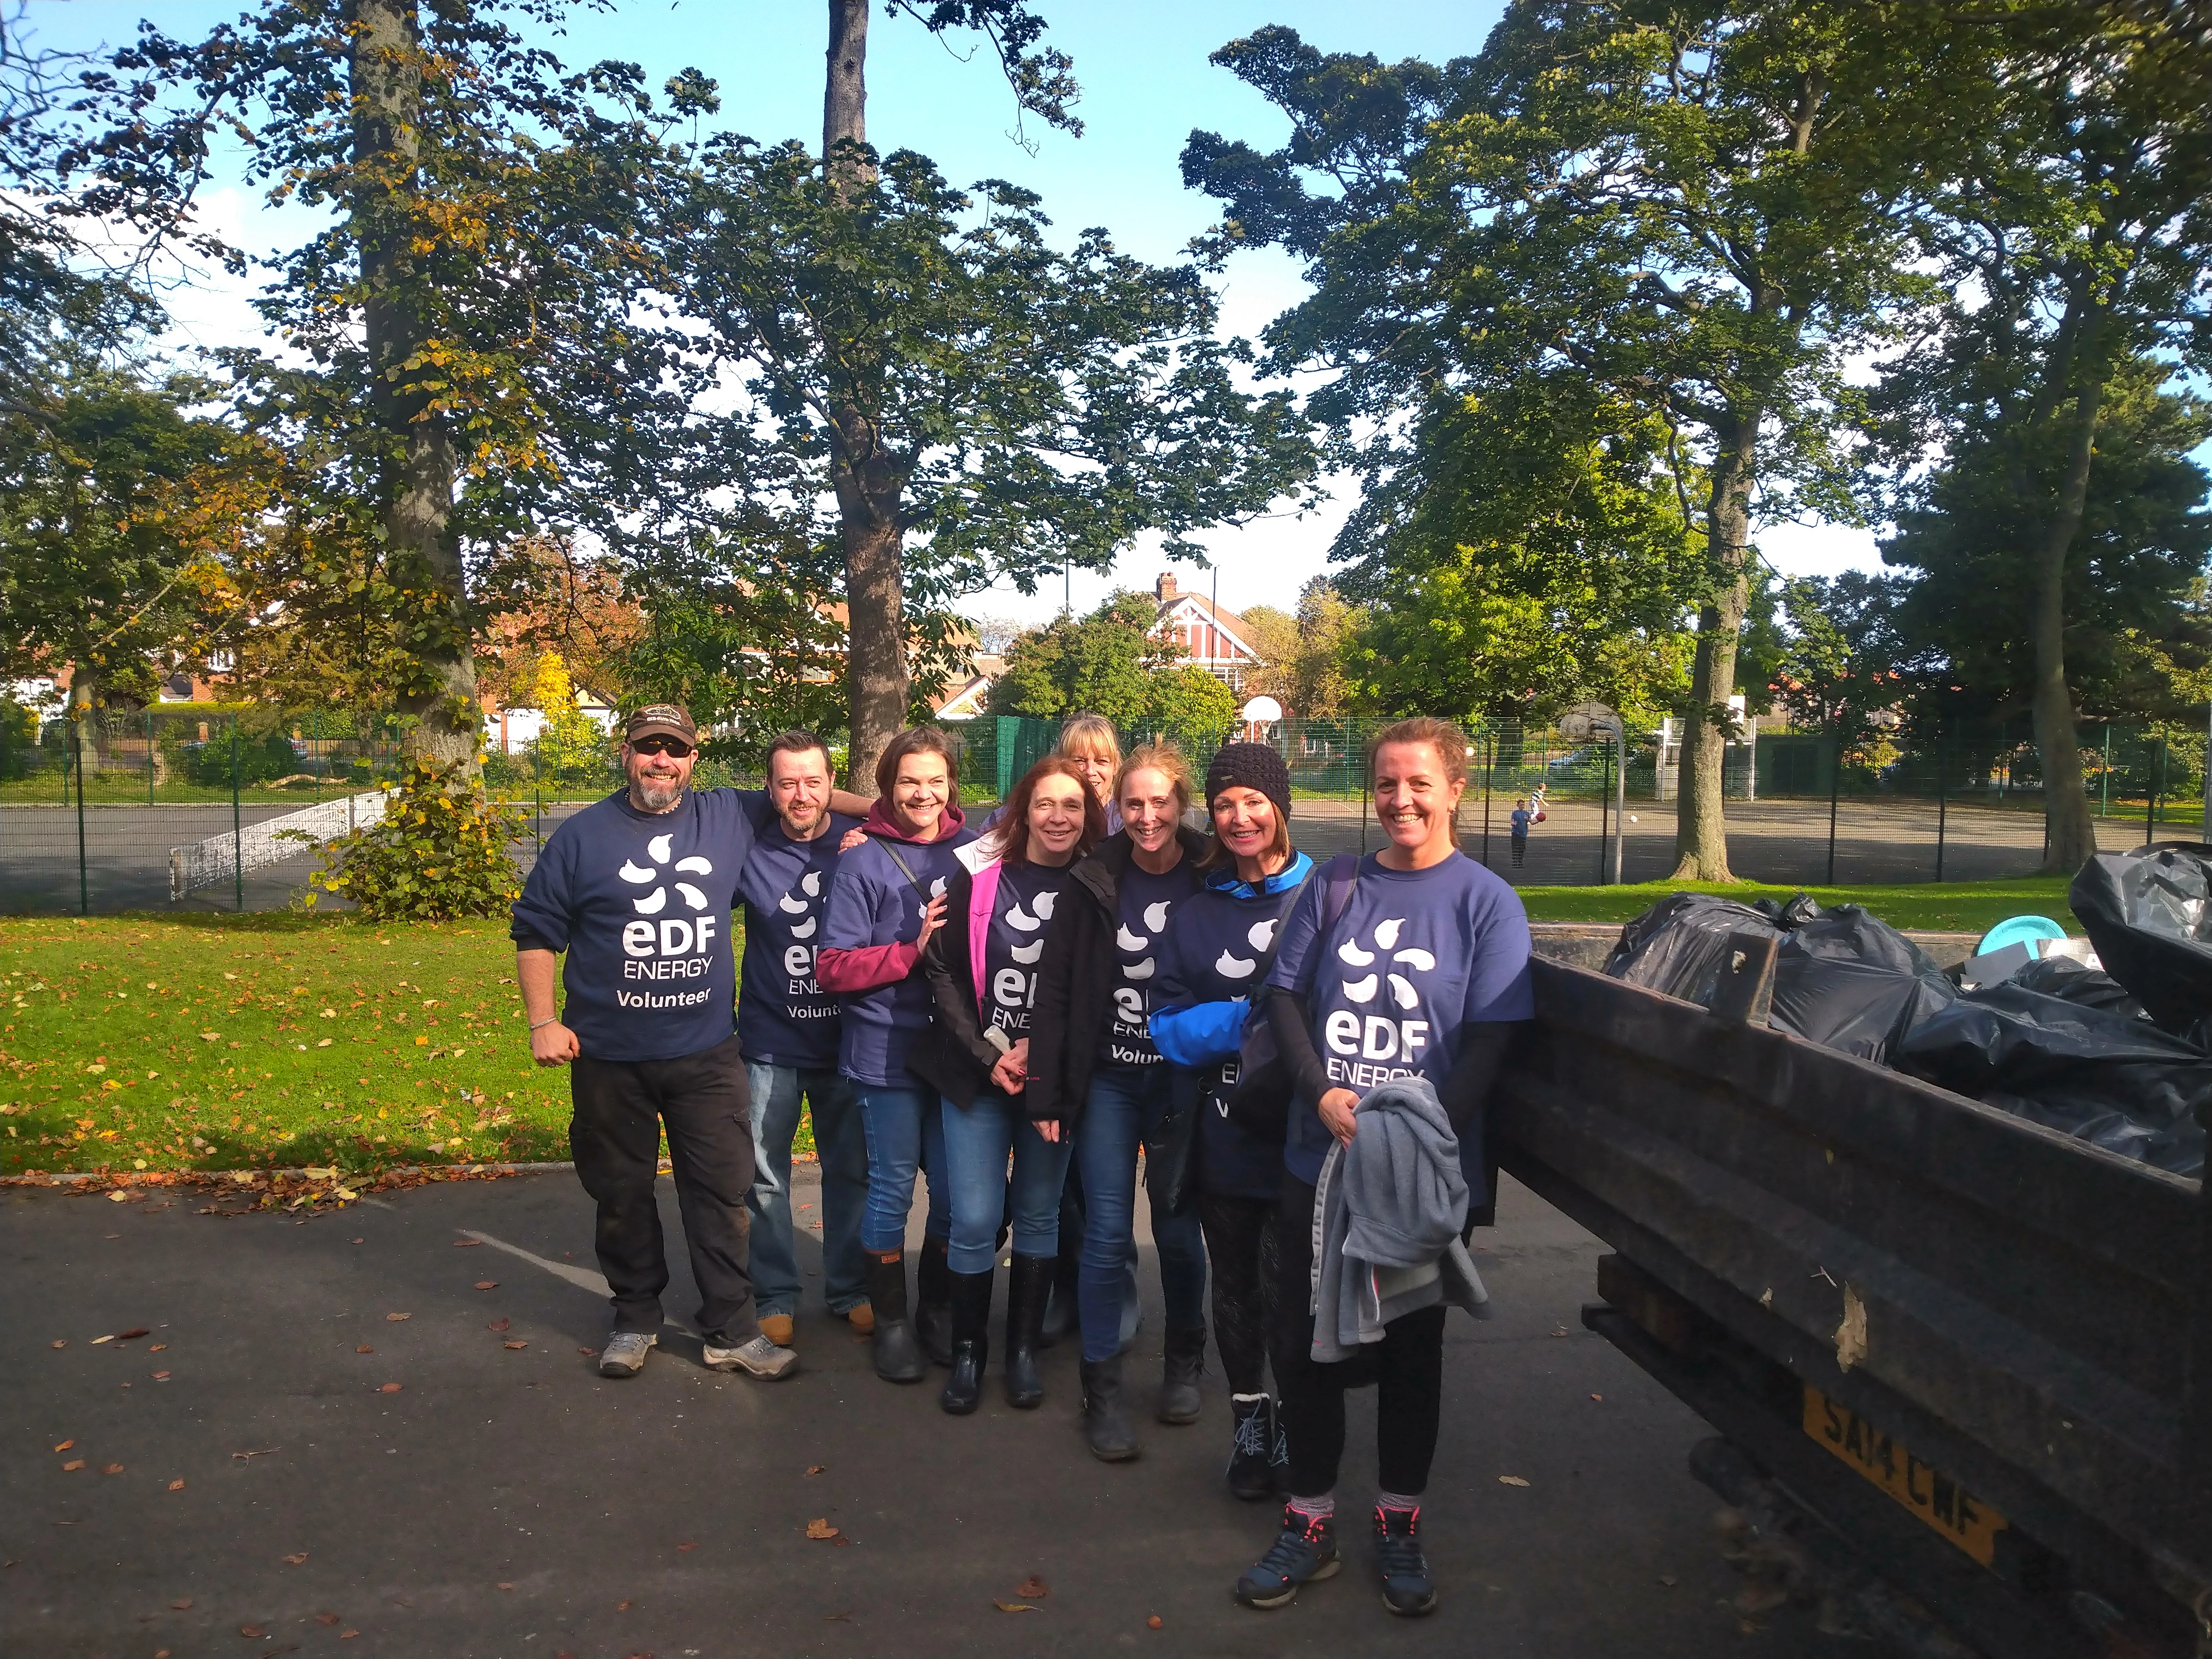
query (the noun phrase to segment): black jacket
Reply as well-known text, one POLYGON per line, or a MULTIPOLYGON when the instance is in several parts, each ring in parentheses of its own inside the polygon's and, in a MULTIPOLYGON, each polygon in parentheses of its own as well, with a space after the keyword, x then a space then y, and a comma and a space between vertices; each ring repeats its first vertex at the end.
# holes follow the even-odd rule
MULTIPOLYGON (((1118 883, 1133 858, 1133 846, 1125 830, 1109 838, 1073 867, 1060 909, 1048 933, 1038 975, 1029 1056, 1029 1109, 1032 1117, 1057 1118, 1072 1132, 1080 1119, 1107 1027, 1119 969, 1114 935, 1119 924, 1118 883)), ((1211 837, 1186 825, 1176 831, 1186 860, 1195 861, 1212 846, 1211 837)))
POLYGON ((932 989, 933 1022, 909 1054, 908 1066, 959 1108, 969 1108, 979 1094, 994 1086, 990 1075, 1000 1052, 985 1039, 976 1000, 970 939, 970 912, 975 898, 975 877, 963 866, 948 884, 945 922, 933 935, 916 967, 932 989))

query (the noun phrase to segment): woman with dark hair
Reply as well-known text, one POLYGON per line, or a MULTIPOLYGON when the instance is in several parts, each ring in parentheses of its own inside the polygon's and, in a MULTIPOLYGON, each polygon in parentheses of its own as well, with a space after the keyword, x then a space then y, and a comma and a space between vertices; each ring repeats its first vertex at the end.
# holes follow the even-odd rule
MULTIPOLYGON (((1079 1297, 1085 1437, 1091 1451, 1105 1462, 1134 1458, 1139 1448, 1121 1404, 1121 1311, 1133 1240, 1135 1171, 1139 1146, 1157 1139, 1170 1112, 1168 1070, 1151 1039, 1146 1001, 1173 910, 1196 888, 1195 865, 1206 841, 1180 822, 1190 799, 1188 775, 1180 755, 1168 745, 1146 744, 1125 759, 1113 792, 1125 825, 1073 871, 1060 917, 1046 940, 1037 984, 1029 1086, 1033 1116, 1059 1119, 1073 1138, 1085 1203, 1079 1297)), ((1153 1233, 1161 1266, 1167 1321, 1162 1384, 1155 1416, 1170 1425, 1191 1422, 1200 1413, 1206 1262, 1195 1213, 1170 1218, 1154 1212, 1153 1233)))
POLYGON ((1012 1252, 1006 1321, 1006 1398, 1016 1408, 1034 1408, 1043 1398, 1035 1358, 1057 1252, 1060 1196, 1072 1147, 1054 1122, 1032 1120, 1026 1090, 1036 966, 1074 861, 1105 836, 1103 810, 1074 763, 1056 755, 1039 761, 1011 792, 1000 830, 963 848, 947 897, 948 924, 934 933, 921 962, 936 1009, 933 1026, 912 1054, 910 1068, 939 1090, 952 1228, 950 1246, 952 1367, 939 1403, 951 1415, 973 1413, 980 1399, 998 1234, 1003 1216, 1011 1223, 1012 1252))
POLYGON ((1291 845, 1289 773, 1280 755, 1267 744, 1225 744, 1208 767, 1205 792, 1215 840, 1201 865, 1205 884, 1177 909, 1168 933, 1152 997, 1151 1028, 1157 1047, 1176 1069, 1179 1096, 1191 1099, 1199 1115, 1194 1153, 1199 1207, 1210 1268, 1214 1340, 1232 1396, 1232 1449, 1224 1475, 1236 1497, 1259 1500, 1274 1492, 1286 1469, 1286 1455, 1266 1380, 1267 1333, 1272 1322, 1278 1252, 1274 1223, 1283 1186, 1282 1134, 1268 1138, 1245 1127, 1245 1114, 1280 1103, 1237 1100, 1239 1085, 1264 1090, 1273 1079, 1240 1079, 1239 1054, 1255 994, 1266 981, 1282 920, 1314 866, 1291 845))
POLYGON ((1283 1157, 1285 1170, 1278 1226, 1282 1265, 1273 1358, 1287 1445, 1289 1496, 1277 1541, 1234 1587, 1238 1600, 1258 1609, 1286 1604, 1304 1584, 1338 1571, 1334 1490, 1346 1438, 1345 1389, 1357 1382, 1375 1381, 1379 1488, 1371 1521, 1384 1606, 1395 1614, 1426 1614, 1437 1597, 1419 1539, 1419 1508, 1438 1437, 1445 1304, 1435 1299, 1389 1320, 1371 1349, 1353 1359, 1316 1359, 1312 1277, 1316 1264, 1316 1188, 1331 1148, 1356 1139, 1364 1100, 1387 1085, 1422 1079, 1455 1143, 1471 1206, 1488 1202, 1483 1117, 1487 1098, 1518 1025, 1533 1017, 1528 919, 1511 887, 1457 850, 1455 812, 1466 782, 1466 740, 1449 721, 1425 718, 1400 721, 1380 732, 1369 751, 1376 812, 1389 844, 1361 860, 1347 884, 1331 875, 1310 880, 1290 910, 1266 989, 1269 1029, 1295 1081, 1283 1157))
POLYGON ((869 1189, 861 1239, 874 1325, 872 1338, 876 1370, 887 1381, 911 1383, 925 1375, 925 1355, 950 1364, 951 1285, 947 1254, 952 1218, 945 1176, 939 1095, 908 1068, 912 1050, 932 1023, 929 987, 913 969, 946 915, 946 889, 959 868, 956 854, 974 838, 957 805, 957 772, 950 740, 934 726, 919 726, 902 732, 886 746, 875 770, 880 795, 865 823, 866 841, 842 857, 826 908, 815 973, 822 987, 842 997, 840 1070, 859 1093, 868 1158, 869 1189), (927 1177, 929 1208, 913 1321, 909 1321, 903 1249, 917 1168, 927 1177))

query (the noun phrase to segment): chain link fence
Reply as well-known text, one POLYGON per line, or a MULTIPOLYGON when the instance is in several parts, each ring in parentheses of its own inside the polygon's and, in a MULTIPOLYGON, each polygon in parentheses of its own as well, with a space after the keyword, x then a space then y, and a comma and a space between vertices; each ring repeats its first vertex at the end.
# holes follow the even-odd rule
MULTIPOLYGON (((1733 870, 1741 878, 1800 884, 1995 879, 2033 872, 2045 856, 2042 770, 2030 723, 2021 720, 1898 721, 1854 742, 1762 721, 1725 749, 1723 775, 1733 870)), ((1682 736, 1679 721, 1627 735, 1624 757, 1607 737, 1572 738, 1549 724, 1466 721, 1469 784, 1460 809, 1462 847, 1520 884, 1599 884, 1608 879, 1616 837, 1626 881, 1663 881, 1673 871, 1682 736), (1514 807, 1540 802, 1546 816, 1516 854, 1510 826, 1514 807)), ((2099 844, 2106 848, 2203 834, 2206 733, 2202 727, 2091 721, 2080 727, 2081 761, 2099 844)), ((1199 777, 1221 742, 1252 738, 1279 748, 1291 774, 1297 842, 1311 854, 1370 849, 1382 837, 1366 811, 1366 747, 1388 719, 1348 718, 1275 722, 1256 728, 1200 733, 1124 730, 1123 746, 1160 735, 1176 741, 1199 777)), ((1058 721, 988 715, 957 724, 963 798, 995 799, 1059 738, 1058 721)))
MULTIPOLYGON (((236 705, 176 704, 27 727, 0 724, 0 914, 282 908, 299 902, 318 860, 313 844, 374 820, 404 763, 398 725, 388 717, 338 710, 281 711, 236 705)), ((1734 870, 1747 878, 1804 884, 1983 879, 2025 874, 2039 866, 2044 852, 2040 760, 2026 721, 1901 724, 1852 744, 1824 733, 1762 729, 1729 746, 1723 775, 1734 870)), ((1680 733, 1672 728, 1629 734, 1624 776, 1611 741, 1571 738, 1552 726, 1499 722, 1469 724, 1469 785, 1460 811, 1463 848, 1520 884, 1604 882, 1618 836, 1626 880, 1662 880, 1673 871, 1680 733), (1546 817, 1516 852, 1509 815, 1540 794, 1546 817)), ((2101 846, 2201 836, 2206 739, 2203 730, 2090 722, 2081 728, 2081 763, 2101 846)), ((1250 732, 1124 731, 1124 747, 1159 737, 1176 743, 1199 778, 1221 742, 1250 737, 1279 748, 1291 773, 1297 842, 1316 855, 1381 845, 1366 800, 1366 751, 1381 719, 1279 721, 1250 732)), ((538 740, 486 757, 486 787, 526 810, 527 831, 513 850, 525 872, 559 821, 623 783, 611 743, 538 740)), ((957 741, 963 799, 988 805, 1060 740, 1058 721, 989 715, 947 725, 957 741)), ((718 762, 702 759, 696 780, 702 787, 758 781, 718 762)))

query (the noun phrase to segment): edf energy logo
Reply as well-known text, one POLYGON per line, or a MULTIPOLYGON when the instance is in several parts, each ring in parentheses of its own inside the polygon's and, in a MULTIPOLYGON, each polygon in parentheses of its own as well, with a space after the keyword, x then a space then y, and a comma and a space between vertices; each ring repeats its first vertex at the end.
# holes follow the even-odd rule
POLYGON ((1247 940, 1255 955, 1250 958, 1238 957, 1225 945, 1213 965, 1216 973, 1224 980, 1237 981, 1249 978, 1255 972, 1259 959, 1271 947, 1278 924, 1278 919, 1270 919, 1253 925, 1247 932, 1247 940))
POLYGON ((1404 919, 1387 919, 1376 925, 1373 951, 1362 947, 1355 933, 1337 948, 1337 958, 1352 970, 1370 969, 1361 976, 1340 980, 1341 998, 1355 1005, 1376 1005, 1387 986, 1385 1012, 1361 1014, 1340 1008, 1331 1012, 1323 1024, 1329 1077, 1358 1089, 1415 1073, 1432 1027, 1429 1019, 1410 1017, 1421 1012, 1421 995, 1415 983, 1397 968, 1424 975, 1436 969, 1436 957, 1420 947, 1395 950, 1404 919), (1379 969, 1378 961, 1387 953, 1391 966, 1379 969))
MULTIPOLYGON (((778 900, 777 908, 784 916, 804 919, 793 921, 789 927, 789 938, 797 942, 785 948, 783 964, 787 975, 795 981, 811 981, 814 971, 815 947, 804 942, 812 939, 818 930, 819 917, 811 914, 813 904, 819 898, 822 872, 810 868, 799 881, 799 897, 787 890, 778 900)), ((790 988, 790 994, 810 994, 814 987, 794 982, 790 988)))
MULTIPOLYGON (((991 1013, 993 1024, 1006 1030, 1026 1030, 1033 1002, 1036 979, 1035 967, 1042 954, 1043 941, 1041 936, 1010 948, 1008 954, 1018 967, 1000 969, 994 977, 991 991, 994 1005, 991 1013)), ((1058 894, 1048 891, 1037 894, 1028 910, 1018 902, 1009 908, 1004 919, 1009 929, 1024 935, 1038 934, 1053 916, 1058 894)))
MULTIPOLYGON (((653 867, 641 867, 627 858, 617 873, 623 881, 635 886, 652 885, 652 891, 630 901, 638 918, 623 925, 624 979, 659 981, 702 978, 710 969, 718 919, 710 910, 711 901, 702 889, 688 880, 665 881, 660 867, 669 863, 673 837, 662 834, 650 839, 646 848, 653 867), (693 915, 668 915, 671 889, 693 915)), ((703 1000, 708 993, 702 989, 678 994, 619 993, 621 1006, 635 1007, 690 1006, 703 1000)), ((694 854, 676 861, 672 869, 679 874, 705 877, 714 873, 710 860, 694 854)))

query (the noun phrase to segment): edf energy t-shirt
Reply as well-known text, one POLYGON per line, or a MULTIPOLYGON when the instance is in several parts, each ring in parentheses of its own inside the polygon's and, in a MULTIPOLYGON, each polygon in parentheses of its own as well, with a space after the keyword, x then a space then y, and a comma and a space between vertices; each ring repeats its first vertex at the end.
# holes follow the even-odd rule
POLYGON ((1053 920, 1068 875, 1067 867, 1003 864, 986 937, 983 1023, 1004 1030, 1012 1041, 1029 1035, 1037 974, 1045 933, 1053 920))
MULTIPOLYGON (((1455 852, 1440 863, 1418 872, 1392 872, 1373 854, 1362 860, 1350 902, 1327 939, 1316 938, 1328 883, 1309 880, 1285 924, 1283 942, 1268 983, 1306 995, 1313 1038, 1332 1084, 1364 1096, 1390 1080, 1421 1074, 1441 1089, 1456 1056, 1461 1032, 1470 1024, 1525 1020, 1534 1016, 1526 913, 1513 889, 1483 866, 1455 852)), ((1308 1183, 1316 1182, 1331 1138, 1310 1102, 1292 1109, 1285 1162, 1291 1172, 1308 1183)))
MULTIPOLYGON (((916 940, 928 897, 944 895, 959 868, 957 850, 976 837, 963 828, 933 842, 895 842, 896 855, 913 873, 913 882, 894 860, 885 842, 873 836, 841 860, 822 930, 823 947, 849 951, 916 940)), ((879 1087, 924 1087, 905 1067, 912 1046, 932 1021, 933 996, 923 975, 917 970, 902 980, 842 997, 839 1071, 854 1083, 879 1087)), ((963 918, 952 916, 947 925, 963 926, 963 918)))
POLYGON ((769 807, 762 792, 690 791, 672 811, 659 815, 639 811, 621 792, 576 813, 555 829, 513 908, 512 934, 519 947, 565 951, 563 1021, 576 1035, 583 1054, 592 1059, 626 1062, 678 1057, 710 1048, 731 1036, 736 972, 729 929, 738 877, 769 807))
POLYGON ((778 817, 762 828, 739 878, 738 891, 744 903, 745 941, 738 990, 737 1028, 744 1056, 754 1063, 804 1069, 829 1069, 836 1066, 840 1036, 840 999, 822 990, 815 978, 815 958, 832 884, 840 860, 839 842, 859 820, 831 812, 823 832, 809 841, 793 841, 778 817))
POLYGON ((1198 881, 1191 860, 1186 856, 1167 872, 1155 876, 1131 861, 1118 881, 1118 922, 1115 938, 1118 976, 1097 1061, 1106 1066, 1152 1066, 1162 1061, 1150 1033, 1148 998, 1174 909, 1197 890, 1198 881))

